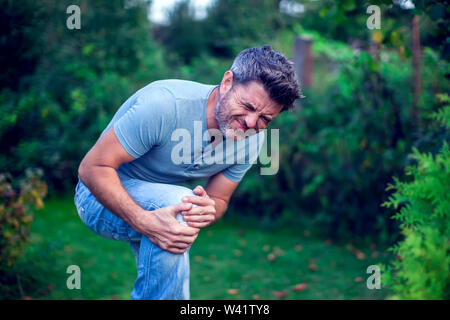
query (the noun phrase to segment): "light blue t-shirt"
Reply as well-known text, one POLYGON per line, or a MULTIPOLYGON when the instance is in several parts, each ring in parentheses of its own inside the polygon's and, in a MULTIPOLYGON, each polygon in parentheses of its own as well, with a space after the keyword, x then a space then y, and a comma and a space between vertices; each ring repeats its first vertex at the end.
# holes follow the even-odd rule
POLYGON ((265 136, 263 131, 241 140, 236 141, 225 139, 213 148, 210 143, 209 135, 206 124, 206 105, 210 94, 216 86, 202 84, 190 81, 170 79, 152 82, 132 95, 118 110, 102 135, 112 126, 119 141, 126 151, 137 159, 119 166, 118 173, 129 177, 157 183, 178 183, 192 179, 209 177, 219 172, 232 181, 240 181, 245 174, 256 160, 263 144, 265 136), (174 160, 174 154, 182 156, 181 164, 179 157, 174 160), (187 145, 185 141, 189 141, 190 148, 180 148, 187 145), (186 135, 193 139, 185 140, 186 135), (223 161, 216 161, 222 157, 223 161))

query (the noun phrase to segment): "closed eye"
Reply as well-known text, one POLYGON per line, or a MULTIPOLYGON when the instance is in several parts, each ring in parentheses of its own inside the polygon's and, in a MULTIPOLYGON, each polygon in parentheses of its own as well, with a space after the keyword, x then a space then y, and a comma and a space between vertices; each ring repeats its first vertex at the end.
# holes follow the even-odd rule
POLYGON ((272 120, 266 117, 262 117, 264 122, 267 124, 269 124, 271 121, 272 120))
MULTIPOLYGON (((246 110, 253 112, 255 112, 257 111, 255 107, 249 103, 243 102, 242 104, 246 110)), ((260 116, 260 119, 261 117, 267 126, 272 120, 272 119, 266 116, 260 116)))
POLYGON ((257 110, 251 105, 247 103, 243 103, 244 108, 248 110, 253 112, 257 110))

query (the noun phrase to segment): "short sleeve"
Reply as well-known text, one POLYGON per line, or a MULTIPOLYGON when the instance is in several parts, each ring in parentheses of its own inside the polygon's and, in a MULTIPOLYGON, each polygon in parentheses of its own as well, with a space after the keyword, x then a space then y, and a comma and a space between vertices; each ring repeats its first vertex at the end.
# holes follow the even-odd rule
POLYGON ((246 173, 251 167, 253 165, 249 164, 236 164, 232 166, 231 166, 226 169, 222 171, 222 173, 225 177, 234 182, 240 182, 246 173))
POLYGON ((114 131, 119 141, 126 151, 133 157, 138 158, 145 154, 153 147, 160 144, 169 137, 175 125, 176 117, 175 99, 172 94, 163 88, 152 88, 141 93, 137 98, 135 102, 120 119, 114 123, 114 131))
POLYGON ((235 164, 229 167, 222 171, 222 174, 227 178, 235 182, 240 182, 247 172, 252 166, 256 161, 263 145, 265 136, 263 131, 253 138, 257 140, 257 151, 251 148, 249 148, 248 156, 249 162, 245 164, 235 164))

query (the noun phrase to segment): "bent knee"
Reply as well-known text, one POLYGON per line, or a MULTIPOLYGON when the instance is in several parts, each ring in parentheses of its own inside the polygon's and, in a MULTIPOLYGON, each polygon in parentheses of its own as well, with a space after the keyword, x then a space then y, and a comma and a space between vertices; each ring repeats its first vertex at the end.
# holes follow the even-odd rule
POLYGON ((167 204, 165 205, 174 205, 182 202, 182 198, 186 196, 193 196, 195 195, 192 190, 186 187, 182 186, 173 185, 170 192, 167 193, 166 198, 165 200, 167 204))
POLYGON ((164 207, 181 203, 184 196, 190 196, 195 195, 192 190, 186 187, 177 185, 145 182, 143 182, 135 183, 137 182, 127 183, 128 181, 123 184, 125 188, 129 193, 133 199, 139 202, 146 204, 152 204, 156 207, 164 207))

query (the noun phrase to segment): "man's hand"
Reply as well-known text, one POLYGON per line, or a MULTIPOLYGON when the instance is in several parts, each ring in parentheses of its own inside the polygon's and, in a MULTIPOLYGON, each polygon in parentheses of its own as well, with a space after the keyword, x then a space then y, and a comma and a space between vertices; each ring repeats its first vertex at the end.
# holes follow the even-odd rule
POLYGON ((186 196, 181 200, 185 203, 190 203, 198 205, 193 207, 190 210, 182 212, 184 221, 186 221, 190 227, 201 228, 208 226, 214 222, 216 218, 216 214, 215 201, 210 199, 203 187, 198 186, 192 191, 198 196, 186 196))
POLYGON ((184 253, 195 240, 197 237, 200 230, 197 228, 183 226, 176 219, 176 217, 179 212, 188 210, 192 208, 192 203, 180 203, 180 204, 169 206, 152 211, 147 214, 142 216, 142 219, 136 224, 136 230, 146 236, 155 244, 167 251, 178 254, 184 253))

